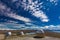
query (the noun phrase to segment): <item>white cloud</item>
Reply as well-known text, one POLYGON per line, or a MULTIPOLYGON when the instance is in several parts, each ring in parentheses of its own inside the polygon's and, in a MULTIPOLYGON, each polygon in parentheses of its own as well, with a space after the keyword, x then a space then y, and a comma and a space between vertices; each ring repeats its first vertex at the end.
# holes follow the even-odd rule
POLYGON ((34 25, 31 23, 24 23, 27 25, 34 25))
POLYGON ((0 24, 0 28, 2 26, 6 26, 4 24, 0 24))
POLYGON ((32 2, 32 0, 28 0, 29 4, 33 3, 32 2))
POLYGON ((11 29, 7 27, 4 23, 0 23, 0 30, 11 30, 11 29))
POLYGON ((38 1, 34 1, 34 4, 38 4, 38 1))
POLYGON ((50 0, 50 2, 57 2, 57 0, 50 0))
POLYGON ((50 19, 44 19, 41 21, 46 22, 50 21, 48 20, 50 19))
POLYGON ((0 3, 0 10, 2 10, 6 9, 6 6, 2 3, 0 3))
MULTIPOLYGON (((23 2, 25 2, 25 3, 22 4, 22 5, 20 5, 20 3, 17 3, 21 6, 23 5, 24 8, 25 9, 27 10, 27 9, 30 10, 30 12, 33 12, 31 14, 34 15, 35 17, 40 18, 41 21, 43 22, 48 22, 49 20, 47 16, 43 11, 40 10, 43 7, 43 2, 38 3, 38 0, 35 1, 33 2, 32 0, 28 0, 29 3, 28 4, 26 4, 26 0, 23 0, 23 2), (39 6, 39 8, 35 8, 39 6), (36 4, 38 4, 36 5, 36 4), (37 10, 39 10, 37 11, 37 10), (40 8, 40 9, 39 9, 40 8)), ((26 19, 28 20, 30 20, 29 18, 27 18, 17 15, 14 14, 15 16, 9 16, 19 20, 26 21, 26 19), (15 16, 18 16, 15 18, 15 16), (23 20, 22 20, 23 19, 23 20)), ((48 1, 55 4, 55 5, 57 5, 57 2, 58 0, 46 0, 48 1)), ((0 4, 1 6, 0 9, 5 9, 6 7, 5 5, 4 6, 0 4)), ((14 2, 18 0, 12 0, 14 2)), ((9 15, 11 15, 10 13, 9 15)), ((20 0, 21 1, 21 0, 20 0)), ((22 2, 21 3, 22 3, 22 2)), ((10 10, 10 9, 9 9, 10 10)))
POLYGON ((22 16, 16 15, 17 14, 12 11, 10 11, 12 10, 4 5, 0 4, 1 5, 0 10, 3 12, 1 13, 0 14, 1 14, 5 16, 6 16, 19 20, 26 22, 30 22, 32 21, 28 18, 22 16))
POLYGON ((56 6, 57 4, 58 6, 58 0, 47 0, 56 6))
MULTIPOLYGON (((29 30, 33 29, 38 30, 42 29, 55 30, 60 30, 60 25, 47 25, 43 27, 41 26, 33 25, 30 27, 24 25, 26 24, 21 24, 9 23, 2 23, 4 24, 0 24, 0 30, 12 30, 16 30, 18 29, 14 29, 14 28, 18 28, 19 30, 19 28, 23 30, 26 29, 31 29, 29 30), (7 27, 9 26, 6 25, 10 25, 12 26, 7 27), (14 27, 13 28, 13 29, 12 28, 8 28, 10 27, 14 27)), ((31 23, 26 23, 29 24, 31 23)))
POLYGON ((21 16, 11 13, 12 14, 8 14, 6 15, 12 18, 20 20, 26 22, 30 22, 32 21, 28 18, 21 16))
POLYGON ((60 25, 50 25, 42 27, 45 29, 52 30, 60 30, 60 25))
POLYGON ((19 23, 17 21, 7 20, 7 23, 19 23))
MULTIPOLYGON (((27 0, 30 2, 24 6, 24 10, 30 10, 30 11, 32 14, 33 15, 38 18, 40 18, 42 22, 48 22, 49 20, 47 16, 43 11, 39 10, 39 9, 40 8, 41 9, 42 8, 46 9, 44 6, 43 8, 43 4, 42 6, 43 2, 38 3, 38 0, 34 1, 34 2, 30 0, 27 0), (38 7, 39 7, 38 9, 37 6, 38 7), (30 4, 29 5, 29 3, 30 3, 30 4), (37 4, 37 5, 36 6, 36 4, 37 4), (38 11, 37 12, 37 10, 38 10, 38 11)), ((57 3, 58 0, 46 0, 52 3, 53 5, 54 3, 56 7, 57 3)), ((49 7, 48 9, 46 10, 49 10, 49 7)), ((24 2, 24 4, 25 4, 25 3, 24 2)))
POLYGON ((23 26, 25 29, 25 25, 24 24, 20 24, 12 23, 1 23, 0 26, 0 30, 16 30, 18 29, 16 28, 20 29, 18 28, 22 29, 23 26), (11 27, 13 28, 10 28, 11 27), (14 28, 15 28, 16 29, 14 29, 14 28))
POLYGON ((33 11, 35 12, 31 14, 38 18, 40 18, 42 22, 48 22, 49 20, 47 16, 40 10, 38 11, 33 11))
POLYGON ((26 0, 23 0, 23 2, 26 2, 26 0))
POLYGON ((44 3, 42 2, 40 3, 38 4, 41 5, 44 3))
POLYGON ((19 0, 17 0, 12 0, 12 2, 15 2, 19 0))
POLYGON ((25 24, 21 24, 11 23, 5 23, 6 27, 7 25, 11 25, 9 26, 15 28, 20 28, 25 27, 25 24))
MULTIPOLYGON (((41 19, 40 19, 42 22, 48 22, 50 20, 48 18, 46 15, 42 10, 40 10, 41 7, 40 8, 36 8, 39 7, 39 5, 42 6, 43 2, 40 3, 38 3, 38 1, 34 1, 33 3, 32 1, 29 0, 31 2, 31 4, 26 4, 27 6, 24 6, 24 10, 27 10, 27 9, 30 10, 31 14, 34 16, 41 19), (36 5, 36 4, 38 4, 36 5)), ((24 3, 25 4, 25 3, 24 3)))
POLYGON ((53 2, 55 0, 50 0, 50 2, 53 2))
POLYGON ((0 28, 0 30, 16 30, 18 29, 14 29, 6 28, 0 28))
POLYGON ((49 26, 44 26, 45 29, 49 28, 49 26))
POLYGON ((60 20, 60 15, 59 18, 60 20))

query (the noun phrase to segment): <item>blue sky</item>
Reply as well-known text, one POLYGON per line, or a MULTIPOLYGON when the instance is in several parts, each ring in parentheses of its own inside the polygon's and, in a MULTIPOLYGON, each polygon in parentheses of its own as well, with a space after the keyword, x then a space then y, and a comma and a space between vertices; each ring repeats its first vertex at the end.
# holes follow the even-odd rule
MULTIPOLYGON (((36 26, 40 27, 43 26, 41 27, 45 26, 43 27, 48 26, 49 28, 50 25, 57 26, 55 25, 60 25, 60 1, 58 0, 17 0, 19 1, 15 0, 0 0, 0 7, 1 5, 0 10, 0 23, 8 23, 9 24, 10 23, 17 24, 21 24, 23 27, 24 24, 25 28, 27 26, 31 27, 32 26, 36 26), (23 24, 23 25, 22 25, 22 24, 23 24)), ((12 29, 15 27, 9 26, 11 27, 7 27, 12 29)), ((6 24, 2 24, 4 25, 6 24)), ((19 27, 20 27, 20 26, 19 25, 19 27)))

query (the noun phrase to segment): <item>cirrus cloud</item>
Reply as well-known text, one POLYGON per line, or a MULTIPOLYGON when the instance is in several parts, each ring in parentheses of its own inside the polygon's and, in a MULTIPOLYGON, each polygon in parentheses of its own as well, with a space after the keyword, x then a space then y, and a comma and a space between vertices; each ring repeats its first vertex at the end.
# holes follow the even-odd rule
POLYGON ((38 1, 37 0, 33 2, 34 1, 29 0, 28 2, 30 2, 28 4, 24 3, 23 4, 22 3, 24 10, 30 10, 29 13, 30 11, 32 15, 38 18, 41 18, 39 19, 43 22, 48 22, 49 20, 45 13, 41 10, 38 8, 36 8, 40 6, 38 5, 42 6, 43 3, 38 3, 38 1), (37 5, 36 6, 36 4, 37 4, 37 5))
POLYGON ((13 13, 15 12, 11 11, 11 9, 7 7, 7 6, 2 4, 1 2, 0 4, 1 8, 0 6, 0 13, 1 11, 0 15, 2 15, 15 19, 20 20, 26 22, 30 22, 32 21, 28 18, 18 15, 16 14, 18 13, 13 13))

